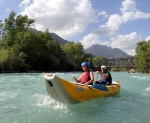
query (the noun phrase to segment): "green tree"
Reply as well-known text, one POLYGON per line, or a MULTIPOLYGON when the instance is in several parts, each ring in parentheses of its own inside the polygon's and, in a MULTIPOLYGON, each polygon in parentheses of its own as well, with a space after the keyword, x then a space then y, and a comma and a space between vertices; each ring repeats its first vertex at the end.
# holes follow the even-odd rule
POLYGON ((138 71, 143 73, 147 73, 150 72, 150 40, 148 41, 142 41, 137 43, 136 52, 137 55, 135 55, 135 65, 138 71))
MULTIPOLYGON (((29 17, 20 15, 16 17, 16 13, 15 12, 11 12, 8 18, 5 19, 4 23, 1 23, 1 30, 2 38, 0 43, 1 47, 1 54, 7 54, 8 57, 6 58, 4 63, 3 66, 5 66, 6 63, 8 65, 6 66, 8 67, 3 67, 3 71, 23 71, 27 68, 27 64, 25 63, 25 59, 27 56, 23 51, 22 53, 23 46, 24 48, 25 42, 27 40, 24 40, 26 35, 30 29, 29 28, 34 21, 33 19, 29 19, 27 18, 29 17)), ((2 55, 1 56, 2 58, 2 55)))
POLYGON ((0 50, 0 67, 2 72, 8 71, 6 72, 19 71, 24 71, 24 68, 27 68, 25 67, 25 63, 23 59, 24 56, 25 58, 24 53, 20 53, 19 56, 15 56, 15 53, 13 51, 7 50, 0 50))
POLYGON ((37 45, 35 51, 36 49, 36 53, 37 59, 35 59, 35 61, 39 61, 39 63, 41 67, 40 69, 44 68, 47 69, 52 70, 56 69, 55 70, 59 69, 64 65, 63 61, 63 57, 65 57, 60 45, 56 40, 53 40, 48 32, 48 31, 43 32, 45 33, 41 32, 38 32, 36 36, 37 45), (47 67, 48 66, 50 67, 47 67))
POLYGON ((9 55, 8 51, 9 52, 8 50, 0 50, 0 63, 1 71, 5 71, 4 70, 7 65, 7 63, 6 63, 8 59, 9 55))
POLYGON ((68 61, 68 65, 69 63, 71 67, 72 65, 72 68, 77 70, 81 69, 81 66, 80 66, 83 61, 90 61, 91 56, 90 54, 86 54, 84 51, 83 45, 82 44, 78 42, 78 43, 73 42, 69 42, 62 47, 64 51, 67 56, 68 61))
POLYGON ((23 37, 25 32, 28 31, 29 27, 34 23, 34 20, 33 19, 29 19, 27 18, 29 17, 20 15, 16 17, 16 13, 15 12, 11 12, 8 18, 5 19, 4 24, 1 24, 4 26, 0 28, 3 28, 3 40, 2 44, 3 48, 4 48, 8 49, 14 47, 12 46, 20 44, 22 40, 17 40, 17 35, 23 36, 21 37, 23 37), (21 35, 20 34, 21 32, 21 35))
POLYGON ((98 56, 93 59, 94 60, 103 60, 107 59, 103 56, 98 56))

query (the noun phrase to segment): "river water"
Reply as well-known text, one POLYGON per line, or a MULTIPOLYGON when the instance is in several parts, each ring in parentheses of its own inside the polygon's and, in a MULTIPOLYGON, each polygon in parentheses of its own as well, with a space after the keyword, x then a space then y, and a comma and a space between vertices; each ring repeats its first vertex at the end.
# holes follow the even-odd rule
MULTIPOLYGON (((45 87, 42 73, 24 73, 18 74, 20 73, 10 74, 0 74, 0 123, 78 123, 76 122, 85 123, 100 123, 98 122, 105 123, 150 123, 150 75, 134 73, 129 74, 124 72, 111 72, 113 80, 119 80, 121 83, 121 89, 120 93, 112 97, 94 99, 94 100, 84 102, 72 105, 73 104, 65 104, 57 102, 51 98, 49 96, 47 92, 45 87)), ((60 77, 72 81, 72 76, 79 77, 80 73, 75 73, 55 73, 60 77)), ((95 77, 96 79, 96 73, 94 73, 95 77)))

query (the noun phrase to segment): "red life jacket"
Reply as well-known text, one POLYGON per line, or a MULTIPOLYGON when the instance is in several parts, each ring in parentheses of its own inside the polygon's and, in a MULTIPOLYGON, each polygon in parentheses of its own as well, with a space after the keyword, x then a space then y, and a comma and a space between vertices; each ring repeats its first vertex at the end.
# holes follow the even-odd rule
POLYGON ((91 79, 90 78, 89 72, 83 72, 81 75, 81 83, 84 84, 91 79))

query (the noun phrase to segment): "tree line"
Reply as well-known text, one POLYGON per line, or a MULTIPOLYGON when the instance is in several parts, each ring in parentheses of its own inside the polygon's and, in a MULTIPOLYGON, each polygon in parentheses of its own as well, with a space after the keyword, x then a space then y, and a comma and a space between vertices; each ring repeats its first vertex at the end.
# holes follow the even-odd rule
POLYGON ((80 63, 84 61, 89 61, 92 57, 91 55, 84 52, 84 49, 82 44, 78 42, 79 43, 71 42, 71 41, 64 45, 60 45, 58 41, 53 39, 50 35, 48 29, 44 32, 39 31, 38 33, 34 33, 31 27, 34 24, 35 20, 33 19, 29 19, 27 15, 23 16, 24 15, 18 15, 16 18, 16 14, 15 12, 11 12, 8 18, 6 18, 4 22, 0 21, 0 33, 1 37, 0 42, 0 71, 3 72, 18 72, 39 71, 53 71, 60 70, 58 71, 64 70, 62 71, 78 70, 81 68, 80 63))
MULTIPOLYGON (((80 70, 81 68, 80 64, 84 61, 89 61, 92 68, 92 55, 84 52, 84 48, 82 44, 78 42, 78 43, 73 42, 69 42, 64 45, 60 45, 58 41, 53 39, 50 35, 48 29, 44 32, 38 31, 38 33, 33 32, 32 28, 31 28, 35 21, 34 19, 29 19, 27 15, 18 15, 17 17, 15 12, 11 12, 8 18, 7 17, 4 21, 0 21, 0 72, 20 72, 41 71, 67 71, 80 70)), ((137 43, 135 59, 135 66, 138 72, 145 73, 149 73, 150 71, 150 40, 148 41, 141 41, 137 43)), ((96 56, 93 60, 104 60, 105 58, 106 57, 100 56, 96 56)))

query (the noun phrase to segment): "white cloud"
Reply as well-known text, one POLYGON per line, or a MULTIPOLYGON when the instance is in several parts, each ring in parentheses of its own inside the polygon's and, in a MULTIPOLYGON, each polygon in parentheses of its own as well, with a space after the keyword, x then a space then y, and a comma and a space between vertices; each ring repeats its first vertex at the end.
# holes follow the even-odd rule
POLYGON ((30 4, 31 0, 24 0, 18 5, 21 7, 25 8, 30 4))
POLYGON ((111 39, 112 43, 111 47, 114 48, 118 48, 130 54, 131 55, 135 55, 135 51, 136 45, 137 42, 141 41, 141 35, 139 35, 135 32, 132 33, 127 35, 119 35, 115 37, 112 37, 111 39))
POLYGON ((75 35, 84 31, 89 24, 93 22, 96 17, 95 12, 92 8, 91 6, 91 2, 88 0, 41 0, 33 0, 33 3, 28 4, 24 4, 29 2, 30 1, 26 0, 26 2, 21 4, 20 6, 26 5, 24 11, 21 13, 27 15, 31 18, 35 19, 35 25, 36 29, 44 31, 48 28, 50 32, 54 32, 64 38, 71 37, 75 36, 75 35))
POLYGON ((146 13, 139 11, 135 11, 137 12, 132 13, 134 12, 127 12, 122 15, 122 19, 124 22, 125 23, 128 21, 140 19, 146 19, 150 18, 150 13, 146 13))
POLYGON ((79 41, 83 44, 81 45, 84 45, 85 50, 86 49, 93 45, 94 44, 98 44, 100 42, 99 37, 99 36, 94 34, 90 34, 86 36, 82 39, 84 40, 79 41))
POLYGON ((121 16, 117 14, 113 14, 115 15, 111 15, 108 20, 108 22, 104 25, 102 25, 97 29, 93 31, 94 34, 103 35, 107 35, 107 36, 115 34, 115 33, 119 28, 123 21, 122 20, 121 16))
POLYGON ((146 41, 150 40, 150 36, 146 37, 145 41, 146 41))
POLYGON ((101 11, 103 12, 100 12, 99 11, 98 16, 103 16, 105 18, 109 17, 109 16, 106 11, 101 11))
POLYGON ((0 2, 3 2, 3 0, 0 0, 0 2))
POLYGON ((95 44, 105 45, 110 46, 110 42, 103 42, 100 40, 98 35, 94 34, 90 34, 86 36, 79 42, 83 43, 81 44, 84 45, 85 50, 86 49, 95 44))
POLYGON ((123 13, 128 12, 132 12, 130 11, 134 12, 137 11, 136 4, 134 0, 124 0, 126 1, 122 2, 122 8, 120 8, 121 12, 123 13))
POLYGON ((126 53, 130 55, 135 56, 136 55, 135 50, 136 49, 130 49, 132 50, 127 50, 126 53))

